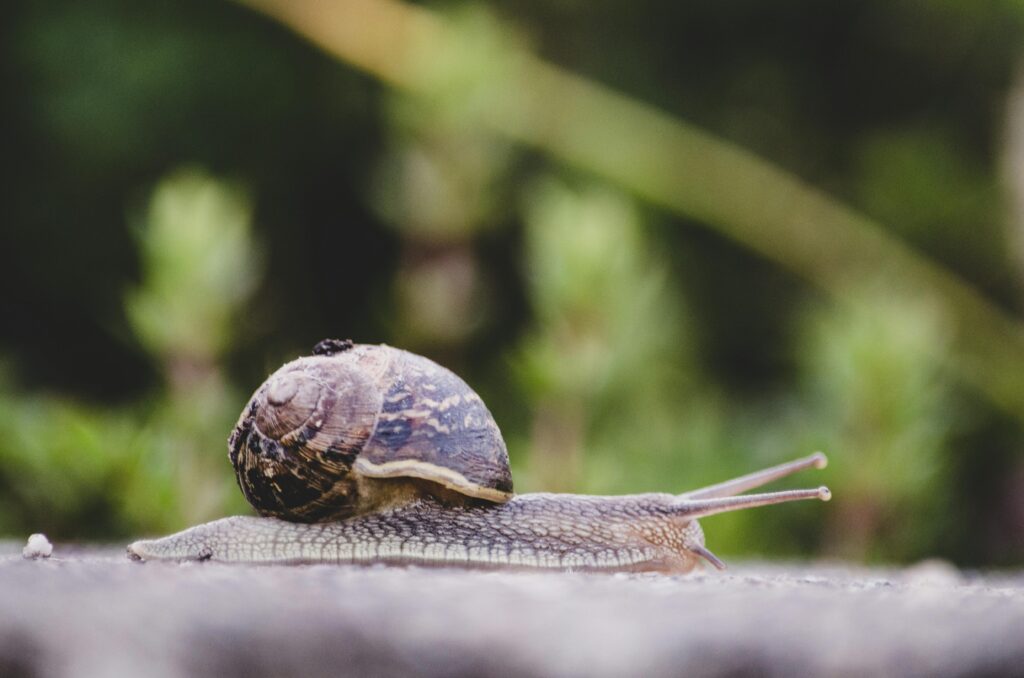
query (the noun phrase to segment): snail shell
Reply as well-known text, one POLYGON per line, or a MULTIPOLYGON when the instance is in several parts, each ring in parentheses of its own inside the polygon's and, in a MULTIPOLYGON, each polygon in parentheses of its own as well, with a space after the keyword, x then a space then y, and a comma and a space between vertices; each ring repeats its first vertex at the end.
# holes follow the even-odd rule
POLYGON ((514 493, 507 450, 495 421, 479 396, 457 375, 426 358, 384 345, 354 345, 351 341, 325 340, 316 345, 313 356, 299 358, 281 367, 252 395, 229 439, 229 456, 244 496, 260 514, 300 522, 318 522, 341 519, 405 503, 426 492, 446 501, 506 502, 514 493))

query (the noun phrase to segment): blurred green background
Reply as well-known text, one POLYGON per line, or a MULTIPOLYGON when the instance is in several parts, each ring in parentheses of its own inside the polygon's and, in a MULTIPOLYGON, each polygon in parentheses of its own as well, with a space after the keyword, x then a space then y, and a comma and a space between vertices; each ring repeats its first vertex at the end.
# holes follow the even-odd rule
MULTIPOLYGON (((959 368, 976 327, 937 301, 951 296, 941 282, 955 275, 1010 318, 1024 309, 1024 10, 1022 2, 814 2, 581 3, 573 1, 422 5, 457 28, 461 40, 430 68, 405 70, 400 87, 323 52, 273 19, 233 2, 10 2, 0 29, 0 131, 5 168, 0 251, 0 536, 42 531, 59 540, 110 540, 167 531, 246 509, 226 458, 226 437, 246 399, 268 373, 326 336, 391 344, 427 355, 460 373, 488 402, 509 444, 517 489, 610 493, 687 490, 822 449, 832 464, 783 486, 831 485, 833 503, 789 505, 711 518, 708 545, 723 556, 827 556, 870 562, 905 562, 936 556, 967 566, 1019 566, 1024 559, 1024 415, 959 368), (879 257, 906 246, 939 266, 938 277, 843 260, 844 244, 820 259, 829 281, 785 262, 816 246, 763 225, 758 246, 706 216, 739 205, 759 224, 750 185, 699 159, 677 174, 649 171, 642 154, 607 173, 560 157, 557 140, 510 132, 484 118, 515 107, 519 91, 501 85, 504 72, 527 52, 656 109, 723 148, 743 148, 886 227, 879 257), (692 185, 714 175, 727 190, 708 193, 691 213, 654 194, 692 185)), ((1024 392, 1016 321, 986 333, 973 354, 1016 393, 1024 392)), ((630 140, 594 133, 582 119, 573 143, 616 158, 630 140)), ((386 30, 368 13, 354 34, 386 30)))

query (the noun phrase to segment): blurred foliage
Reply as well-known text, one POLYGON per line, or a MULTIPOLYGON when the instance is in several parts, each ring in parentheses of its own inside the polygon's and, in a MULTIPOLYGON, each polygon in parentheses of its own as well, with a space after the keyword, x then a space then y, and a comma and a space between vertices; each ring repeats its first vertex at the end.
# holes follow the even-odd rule
POLYGON ((129 319, 139 338, 148 351, 167 360, 213 361, 230 345, 232 324, 240 306, 251 294, 259 264, 252 244, 250 208, 246 197, 219 184, 200 172, 183 171, 169 177, 159 186, 151 199, 144 223, 137 229, 143 272, 143 285, 128 296, 126 304, 129 319))
POLYGON ((371 194, 376 212, 397 233, 401 249, 393 286, 393 300, 383 321, 393 342, 414 350, 447 352, 454 361, 470 336, 486 325, 493 302, 492 284, 474 252, 474 244, 480 233, 495 230, 505 200, 505 175, 511 158, 510 148, 475 127, 455 124, 442 109, 422 105, 420 100, 398 94, 387 98, 390 133, 374 175, 371 194))
POLYGON ((949 375, 941 370, 941 357, 947 354, 948 333, 936 311, 909 299, 894 298, 888 291, 870 288, 862 293, 861 302, 850 308, 817 310, 808 317, 801 353, 804 357, 804 391, 815 437, 831 442, 834 462, 842 469, 844 499, 829 519, 829 543, 838 554, 858 558, 886 555, 902 559, 926 557, 928 540, 935 540, 935 522, 916 524, 905 517, 926 515, 926 507, 942 507, 945 489, 951 481, 941 451, 949 448, 949 439, 958 422, 949 375))
POLYGON ((549 178, 538 181, 525 195, 526 242, 524 256, 534 325, 518 349, 515 370, 534 409, 526 484, 568 492, 582 485, 585 458, 593 479, 586 485, 620 492, 629 487, 627 483, 600 481, 601 469, 614 471, 624 464, 644 464, 648 457, 674 449, 678 423, 675 412, 666 420, 666 405, 674 409, 691 376, 685 368, 681 300, 668 280, 666 263, 651 250, 637 210, 628 200, 609 191, 592 188, 577 191, 549 178), (621 421, 643 421, 646 430, 642 441, 631 440, 630 431, 621 421), (623 449, 633 449, 630 459, 616 453, 623 449))
MULTIPOLYGON (((872 561, 904 561, 936 555, 969 565, 1021 564, 1024 550, 1024 423, 1009 419, 950 373, 957 351, 951 319, 927 299, 896 293, 883 277, 850 281, 845 304, 829 304, 803 282, 691 220, 658 212, 592 177, 493 136, 482 118, 496 105, 515 105, 517 94, 494 86, 511 67, 506 45, 520 46, 759 154, 869 215, 1017 316, 1021 307, 1020 215, 1012 210, 1021 158, 1004 158, 1003 140, 1024 111, 1004 107, 1024 57, 1024 7, 1014 2, 701 3, 632 5, 529 2, 446 7, 468 39, 421 65, 422 93, 394 92, 317 51, 279 26, 237 5, 189 0, 153 6, 102 0, 94 3, 16 2, 0 28, 0 133, 8 165, 0 240, 0 356, 0 535, 44 531, 59 539, 101 539, 164 531, 245 508, 225 457, 225 439, 247 395, 269 371, 327 335, 394 344, 430 355, 466 377, 494 411, 512 451, 517 489, 599 492, 682 491, 823 448, 832 458, 828 471, 788 485, 830 484, 836 497, 830 505, 791 505, 712 518, 706 525, 712 549, 723 554, 820 554, 872 561)), ((586 138, 581 142, 615 149, 628 139, 586 138)))
POLYGON ((22 397, 5 379, 0 390, 0 528, 5 533, 36 524, 53 533, 81 539, 126 535, 140 529, 165 530, 215 517, 229 507, 239 511, 244 506, 225 471, 224 434, 235 421, 241 394, 226 384, 220 369, 220 355, 232 340, 232 322, 250 293, 259 265, 252 238, 249 201, 243 194, 195 169, 174 172, 156 187, 136 231, 144 274, 141 284, 127 294, 126 309, 139 339, 165 373, 166 385, 147 399, 126 408, 90 406, 52 397, 22 397))

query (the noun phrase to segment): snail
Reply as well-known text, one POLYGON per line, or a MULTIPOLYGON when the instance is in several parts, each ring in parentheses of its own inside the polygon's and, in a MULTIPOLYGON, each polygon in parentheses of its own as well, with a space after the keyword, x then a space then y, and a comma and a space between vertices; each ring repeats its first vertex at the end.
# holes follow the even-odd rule
POLYGON ((616 496, 535 493, 514 495, 506 447, 494 419, 479 396, 457 375, 426 358, 384 345, 357 345, 348 340, 326 340, 317 344, 313 355, 289 362, 269 377, 251 397, 229 439, 229 455, 242 491, 261 517, 230 517, 200 525, 161 539, 138 541, 127 547, 132 560, 203 560, 252 563, 391 563, 489 568, 687 572, 704 560, 721 569, 725 565, 706 548, 698 518, 733 510, 805 499, 830 499, 827 487, 743 495, 739 494, 808 467, 824 468, 827 459, 820 453, 681 495, 656 493, 616 496))

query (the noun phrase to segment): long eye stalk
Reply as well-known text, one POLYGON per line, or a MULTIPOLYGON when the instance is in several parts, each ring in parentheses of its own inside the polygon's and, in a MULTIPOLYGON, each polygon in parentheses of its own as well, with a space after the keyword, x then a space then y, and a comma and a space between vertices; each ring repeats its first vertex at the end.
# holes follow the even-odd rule
POLYGON ((827 457, 820 451, 806 457, 755 472, 736 478, 682 494, 679 498, 694 499, 702 499, 733 496, 754 488, 760 487, 774 481, 791 475, 808 468, 824 469, 827 465, 827 457))
POLYGON ((788 476, 807 468, 825 468, 828 459, 820 452, 807 457, 766 469, 724 482, 679 495, 673 503, 674 510, 679 515, 691 518, 697 518, 742 509, 801 500, 816 499, 827 502, 831 497, 831 491, 824 485, 814 489, 802 489, 744 495, 738 494, 746 490, 762 486, 774 480, 788 476))

